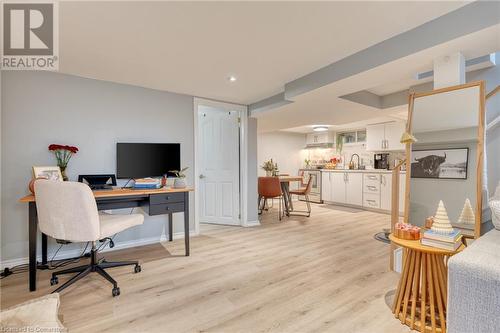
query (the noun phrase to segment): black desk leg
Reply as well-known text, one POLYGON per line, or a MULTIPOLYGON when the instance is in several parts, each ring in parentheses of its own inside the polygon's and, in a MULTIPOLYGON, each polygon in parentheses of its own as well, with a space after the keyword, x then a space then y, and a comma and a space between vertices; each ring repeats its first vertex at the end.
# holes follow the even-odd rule
POLYGON ((30 291, 36 291, 36 280, 37 260, 36 256, 37 246, 37 213, 36 206, 35 202, 29 202, 29 287, 30 291))
POLYGON ((185 255, 188 256, 190 255, 189 234, 189 193, 187 190, 184 194, 184 223, 185 243, 185 255))
POLYGON ((170 242, 173 241, 173 214, 169 213, 171 214, 168 214, 168 222, 169 236, 169 240, 170 242))
POLYGON ((44 268, 47 264, 47 235, 46 235, 42 233, 42 264, 44 268))

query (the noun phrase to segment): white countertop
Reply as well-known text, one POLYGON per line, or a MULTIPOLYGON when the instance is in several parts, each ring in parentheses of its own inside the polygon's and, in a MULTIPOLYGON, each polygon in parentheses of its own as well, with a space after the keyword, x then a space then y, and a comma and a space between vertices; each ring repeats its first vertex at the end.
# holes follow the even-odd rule
MULTIPOLYGON (((342 169, 320 169, 322 173, 323 172, 343 172, 362 173, 392 173, 392 170, 380 169, 370 169, 360 170, 342 169)), ((407 171, 401 171, 401 173, 405 173, 407 171)))

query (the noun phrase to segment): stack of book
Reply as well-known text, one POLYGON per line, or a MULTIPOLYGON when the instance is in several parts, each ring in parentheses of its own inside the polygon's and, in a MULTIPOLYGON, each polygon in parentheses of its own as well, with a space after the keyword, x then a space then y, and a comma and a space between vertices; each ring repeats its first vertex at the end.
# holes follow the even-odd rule
POLYGON ((453 251, 457 250, 462 243, 462 235, 459 229, 453 229, 453 231, 448 234, 438 233, 432 230, 428 230, 424 232, 421 242, 423 245, 435 247, 447 250, 453 251))
POLYGON ((143 178, 139 179, 135 179, 135 181, 134 188, 139 189, 156 189, 161 188, 161 181, 160 179, 150 178, 143 178))

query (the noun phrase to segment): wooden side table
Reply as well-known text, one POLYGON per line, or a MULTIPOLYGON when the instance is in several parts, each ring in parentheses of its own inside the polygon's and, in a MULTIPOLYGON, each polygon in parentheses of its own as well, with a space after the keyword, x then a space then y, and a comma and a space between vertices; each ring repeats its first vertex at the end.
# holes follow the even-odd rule
POLYGON ((403 247, 404 251, 404 258, 403 271, 396 291, 392 310, 396 317, 404 324, 423 333, 446 333, 447 282, 447 259, 465 248, 463 244, 455 251, 451 251, 422 245, 419 240, 406 240, 400 239, 391 234, 389 237, 393 244, 403 247))

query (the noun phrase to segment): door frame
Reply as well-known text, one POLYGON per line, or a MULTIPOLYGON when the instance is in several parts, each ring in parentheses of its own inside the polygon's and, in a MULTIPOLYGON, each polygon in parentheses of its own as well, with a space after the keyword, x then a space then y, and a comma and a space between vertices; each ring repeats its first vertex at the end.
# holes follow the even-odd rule
POLYGON ((195 199, 195 232, 199 235, 200 222, 199 211, 200 213, 199 205, 200 199, 198 190, 199 188, 199 156, 198 138, 199 134, 198 113, 198 108, 200 105, 223 109, 229 111, 235 111, 239 112, 240 121, 239 132, 240 159, 239 182, 240 180, 239 194, 240 226, 247 226, 248 222, 248 202, 247 198, 248 186, 248 152, 248 109, 246 105, 235 104, 194 97, 193 105, 194 119, 194 177, 195 189, 194 193, 195 199))

